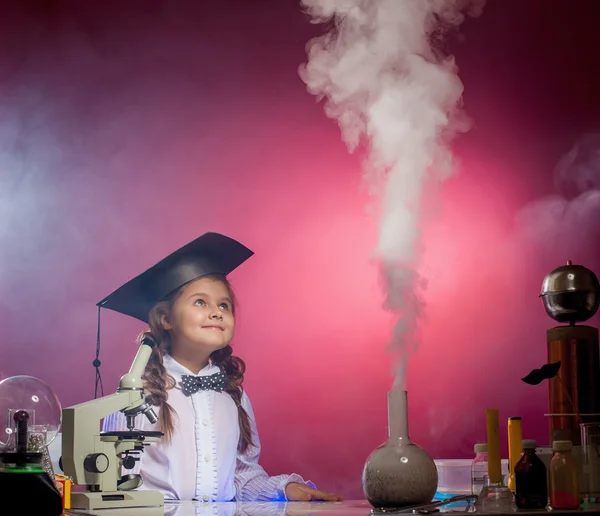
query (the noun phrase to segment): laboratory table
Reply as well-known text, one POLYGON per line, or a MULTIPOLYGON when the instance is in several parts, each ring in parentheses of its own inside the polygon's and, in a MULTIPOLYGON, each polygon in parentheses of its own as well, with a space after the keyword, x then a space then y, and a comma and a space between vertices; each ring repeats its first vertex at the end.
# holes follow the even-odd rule
MULTIPOLYGON (((373 507, 365 500, 338 502, 219 502, 211 503, 191 501, 171 502, 165 502, 165 506, 161 508, 123 509, 107 509, 98 511, 70 510, 65 511, 65 516, 101 516, 247 516, 367 516, 378 515, 385 516, 386 512, 371 512, 373 507)), ((520 510, 510 516, 538 516, 545 513, 555 513, 566 516, 571 515, 578 515, 583 516, 589 513, 595 516, 600 516, 600 509, 574 511, 528 511, 520 510)), ((465 513, 466 507, 445 509, 440 506, 440 512, 465 513)), ((493 516, 509 516, 496 513, 493 516)))

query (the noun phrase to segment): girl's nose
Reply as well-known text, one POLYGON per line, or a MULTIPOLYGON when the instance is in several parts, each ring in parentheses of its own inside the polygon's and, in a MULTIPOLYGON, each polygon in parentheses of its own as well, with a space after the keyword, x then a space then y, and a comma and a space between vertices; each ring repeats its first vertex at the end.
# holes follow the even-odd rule
POLYGON ((210 318, 213 319, 222 319, 223 316, 222 315, 221 311, 217 308, 213 308, 211 309, 210 318))

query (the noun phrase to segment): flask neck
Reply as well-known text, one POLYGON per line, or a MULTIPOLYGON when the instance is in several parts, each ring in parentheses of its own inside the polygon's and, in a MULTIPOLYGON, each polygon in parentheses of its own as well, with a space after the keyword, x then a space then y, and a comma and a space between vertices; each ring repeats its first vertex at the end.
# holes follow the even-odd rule
POLYGON ((490 476, 485 476, 484 483, 485 486, 492 489, 506 489, 507 487, 505 475, 501 475, 499 479, 495 480, 489 477, 490 476))
POLYGON ((407 391, 393 390, 388 392, 388 436, 389 440, 399 441, 403 443, 410 443, 408 424, 408 412, 407 391))

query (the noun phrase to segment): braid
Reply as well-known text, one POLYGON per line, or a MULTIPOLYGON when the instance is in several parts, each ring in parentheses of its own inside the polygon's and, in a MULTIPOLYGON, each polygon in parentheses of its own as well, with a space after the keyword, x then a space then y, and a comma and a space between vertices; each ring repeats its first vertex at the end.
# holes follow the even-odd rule
POLYGON ((169 334, 163 327, 161 319, 163 315, 169 314, 175 299, 175 295, 168 298, 155 305, 149 313, 149 329, 141 334, 138 339, 139 343, 146 336, 151 337, 156 344, 152 352, 145 370, 144 381, 144 386, 149 395, 152 405, 159 407, 160 411, 159 421, 160 429, 163 433, 166 441, 170 441, 174 431, 176 412, 168 402, 168 391, 174 388, 176 384, 175 379, 167 372, 163 362, 164 354, 170 352, 171 343, 169 334))
POLYGON ((245 371, 245 362, 240 358, 232 355, 233 349, 229 345, 224 348, 216 351, 211 354, 211 358, 216 365, 226 374, 226 385, 224 390, 229 394, 235 403, 238 409, 238 422, 240 430, 240 435, 239 450, 244 453, 249 446, 254 446, 252 439, 252 432, 249 415, 242 405, 242 401, 243 389, 242 385, 245 371))
MULTIPOLYGON (((160 411, 159 424, 162 431, 167 442, 171 439, 174 428, 174 419, 176 415, 175 411, 168 402, 168 390, 172 389, 176 383, 173 377, 167 373, 163 363, 164 350, 160 344, 154 347, 146 368, 144 379, 145 390, 148 392, 150 400, 153 406, 159 407, 160 411)), ((142 334, 142 338, 146 336, 153 336, 151 331, 147 331, 142 334)))

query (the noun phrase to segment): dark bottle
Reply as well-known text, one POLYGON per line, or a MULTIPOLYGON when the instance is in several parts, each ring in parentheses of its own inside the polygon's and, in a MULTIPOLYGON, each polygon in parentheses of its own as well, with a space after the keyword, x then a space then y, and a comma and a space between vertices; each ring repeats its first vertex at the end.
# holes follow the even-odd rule
POLYGON ((536 440, 523 440, 522 445, 523 451, 521 457, 515 466, 515 502, 518 508, 527 509, 542 509, 546 507, 548 503, 547 469, 545 465, 535 452, 536 444, 536 440))

